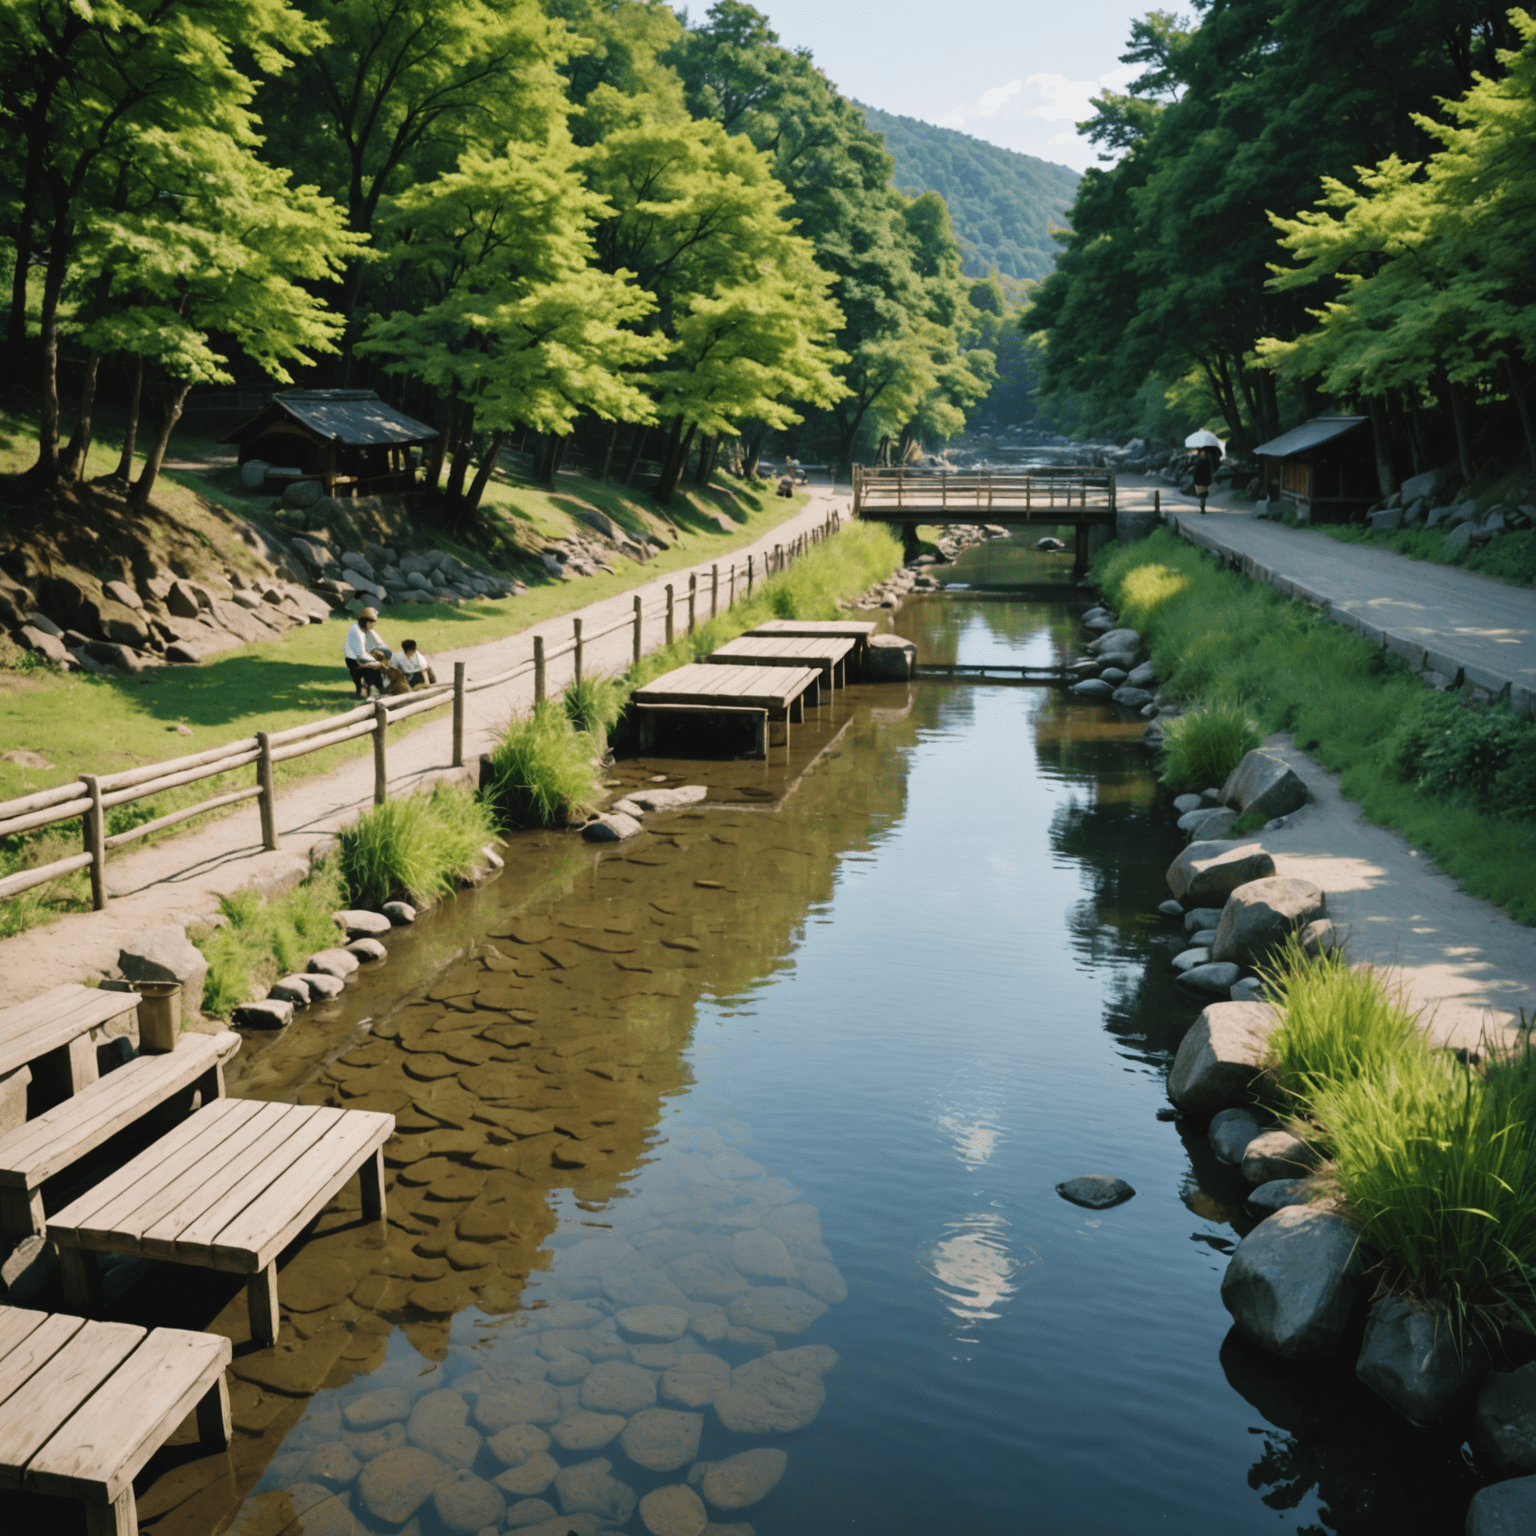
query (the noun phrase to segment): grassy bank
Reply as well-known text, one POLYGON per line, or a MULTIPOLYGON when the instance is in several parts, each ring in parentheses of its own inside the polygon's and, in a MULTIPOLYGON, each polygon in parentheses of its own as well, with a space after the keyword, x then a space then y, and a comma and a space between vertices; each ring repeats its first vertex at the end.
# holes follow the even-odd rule
POLYGON ((1536 726, 1518 719, 1503 705, 1479 706, 1433 693, 1396 657, 1333 622, 1317 609, 1279 595, 1267 586, 1218 569, 1210 557, 1164 529, 1141 543, 1107 548, 1094 563, 1094 578, 1125 624, 1143 633, 1167 695, 1196 708, 1221 703, 1238 706, 1263 734, 1287 730, 1326 767, 1339 773, 1345 794, 1358 801, 1369 820, 1396 828, 1477 894, 1497 901, 1523 922, 1536 919, 1536 772, 1527 767, 1536 757, 1536 726))

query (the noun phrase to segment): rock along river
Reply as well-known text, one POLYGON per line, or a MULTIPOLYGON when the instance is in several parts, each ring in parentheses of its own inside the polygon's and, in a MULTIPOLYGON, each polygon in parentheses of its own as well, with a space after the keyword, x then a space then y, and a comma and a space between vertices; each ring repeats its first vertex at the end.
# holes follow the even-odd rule
MULTIPOLYGON (((140 1502, 148 1530, 236 1532, 631 1532, 757 1535, 1136 1536, 1145 1532, 1454 1532, 1476 1480, 1452 1435, 1408 1427, 1340 1368, 1272 1359, 1232 1335, 1217 1291, 1227 1255, 1246 1227, 1240 1178, 1162 1118, 1166 1063, 1200 1007, 1171 983, 1162 873, 1181 844, 1134 717, 1045 688, 923 681, 848 689, 797 737, 792 764, 626 761, 620 779, 708 783, 707 806, 649 818, 645 837, 601 851, 553 833, 515 840, 505 875, 396 936, 389 960, 308 1025, 245 1059, 234 1091, 386 1109, 398 1116, 387 1241, 338 1208, 283 1270, 284 1336, 278 1351, 236 1352, 234 1480, 191 1462, 160 1477, 140 1502), (1064 1202, 1054 1185, 1084 1172, 1118 1175, 1138 1191, 1126 1205, 1094 1213, 1064 1202)), ((894 619, 926 660, 1046 662, 1076 653, 1085 597, 1021 538, 972 549, 945 577, 977 586, 910 601, 894 619)), ((209 1303, 209 1274, 158 1269, 124 1298, 138 1320, 179 1321, 229 1302, 213 1324, 243 1337, 244 1299, 232 1286, 209 1303)))

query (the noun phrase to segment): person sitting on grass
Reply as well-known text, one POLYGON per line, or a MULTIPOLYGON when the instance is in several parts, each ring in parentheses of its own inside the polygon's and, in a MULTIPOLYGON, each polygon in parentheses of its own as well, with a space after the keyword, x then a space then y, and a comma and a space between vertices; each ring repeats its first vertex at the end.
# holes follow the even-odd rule
POLYGON ((384 665, 392 659, 393 653, 375 629, 379 614, 371 607, 364 607, 358 615, 357 621, 348 632, 344 645, 344 662, 355 686, 358 698, 366 698, 373 689, 382 694, 389 688, 384 665))
POLYGON ((414 639, 405 639, 402 644, 402 652, 395 662, 411 689, 436 684, 435 673, 426 655, 420 652, 414 639))

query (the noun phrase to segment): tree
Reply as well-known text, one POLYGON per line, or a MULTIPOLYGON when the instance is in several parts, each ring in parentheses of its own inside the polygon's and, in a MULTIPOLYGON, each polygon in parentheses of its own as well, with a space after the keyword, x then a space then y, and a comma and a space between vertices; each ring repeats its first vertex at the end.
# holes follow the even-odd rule
POLYGON ((452 456, 448 494, 462 517, 477 508, 509 427, 521 425, 563 436, 583 411, 611 420, 651 421, 655 412, 634 371, 667 351, 665 338, 641 336, 631 329, 655 309, 655 299, 622 268, 606 273, 591 266, 593 226, 609 212, 578 176, 574 149, 532 151, 513 143, 495 157, 468 150, 453 173, 412 188, 386 203, 380 223, 388 245, 393 290, 407 301, 371 322, 358 350, 387 359, 386 369, 422 378, 448 402, 445 443, 452 456), (476 430, 491 434, 468 494, 463 485, 476 430))

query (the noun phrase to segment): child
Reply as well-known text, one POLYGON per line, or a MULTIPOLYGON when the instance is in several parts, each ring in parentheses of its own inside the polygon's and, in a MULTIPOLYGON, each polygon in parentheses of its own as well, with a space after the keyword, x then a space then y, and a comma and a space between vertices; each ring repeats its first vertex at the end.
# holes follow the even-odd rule
POLYGON ((396 664, 405 676, 410 688, 436 684, 435 674, 425 654, 419 651, 415 639, 408 639, 403 642, 401 655, 396 659, 396 664))

